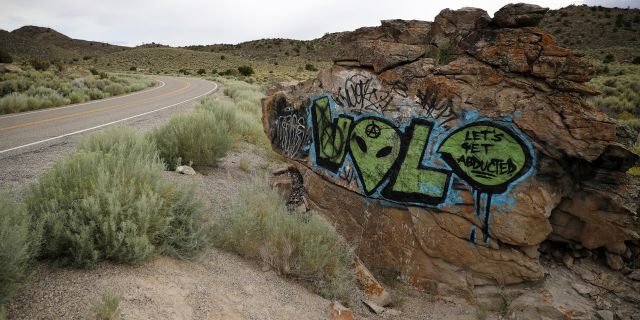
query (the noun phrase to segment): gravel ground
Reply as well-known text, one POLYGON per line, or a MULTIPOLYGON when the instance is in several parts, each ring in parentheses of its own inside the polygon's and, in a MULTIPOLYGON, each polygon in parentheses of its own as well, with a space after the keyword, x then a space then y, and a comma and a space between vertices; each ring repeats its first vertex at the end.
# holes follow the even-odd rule
MULTIPOLYGON (((122 319, 328 319, 330 302, 312 293, 301 283, 280 277, 273 271, 264 271, 260 262, 250 260, 216 249, 210 249, 198 261, 181 261, 166 257, 160 257, 136 266, 122 265, 104 262, 89 270, 54 267, 42 262, 38 263, 29 282, 12 300, 8 306, 8 319, 86 319, 95 317, 95 306, 103 292, 110 290, 122 296, 120 307, 122 319)), ((210 204, 212 214, 227 209, 243 181, 248 181, 279 166, 267 159, 260 148, 246 144, 226 156, 218 168, 195 168, 200 173, 192 177, 169 172, 165 172, 165 178, 182 185, 194 184, 200 196, 210 204), (244 158, 250 163, 248 171, 240 169, 239 161, 244 158)), ((401 314, 374 315, 360 304, 351 306, 359 319, 476 319, 475 308, 463 300, 437 298, 401 286, 391 289, 401 314)), ((73 149, 78 135, 14 154, 0 156, 0 187, 8 188, 18 197, 22 196, 24 188, 55 161, 73 149)), ((166 110, 125 124, 143 132, 167 120, 173 114, 192 111, 193 103, 166 110)), ((223 96, 221 87, 214 95, 223 96)))

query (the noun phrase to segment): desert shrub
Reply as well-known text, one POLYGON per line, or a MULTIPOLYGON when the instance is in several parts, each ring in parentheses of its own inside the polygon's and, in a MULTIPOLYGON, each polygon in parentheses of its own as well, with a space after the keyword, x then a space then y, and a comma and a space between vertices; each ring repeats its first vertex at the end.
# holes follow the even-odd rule
POLYGON ((97 69, 93 68, 90 68, 89 70, 92 75, 99 75, 100 73, 97 69))
POLYGON ((243 157, 240 158, 239 163, 239 167, 242 171, 247 172, 249 172, 250 168, 250 164, 251 166, 249 159, 243 156, 243 157))
POLYGON ((200 165, 215 166, 222 157, 226 155, 232 144, 232 137, 228 134, 233 121, 228 119, 234 117, 233 113, 217 109, 213 109, 217 112, 201 110, 192 113, 176 116, 170 119, 168 123, 151 131, 148 136, 157 146, 161 157, 169 169, 173 169, 182 163, 200 165))
POLYGON ((130 263, 139 262, 156 253, 167 254, 183 258, 191 257, 208 243, 208 231, 203 219, 201 205, 194 197, 194 193, 166 183, 162 178, 163 164, 156 153, 154 145, 131 130, 123 128, 114 128, 90 136, 79 143, 77 151, 56 162, 31 187, 26 196, 27 207, 42 236, 41 257, 50 259, 59 264, 83 267, 89 267, 102 260, 130 263))
POLYGON ((318 69, 312 64, 306 64, 305 66, 305 70, 310 71, 318 71, 318 69))
POLYGON ((353 249, 336 231, 331 224, 318 214, 311 212, 301 214, 289 212, 280 194, 269 187, 265 179, 258 179, 243 188, 228 213, 218 215, 214 232, 216 245, 247 257, 260 258, 281 274, 310 282, 317 293, 329 299, 348 300, 354 283, 350 267, 353 260, 353 249))
POLYGON ((137 67, 133 66, 132 66, 128 69, 131 71, 137 71, 137 67))
POLYGON ((0 50, 0 63, 12 63, 13 61, 13 59, 11 55, 7 52, 3 50, 0 50))
POLYGON ((225 76, 236 76, 240 75, 239 71, 236 69, 228 69, 220 73, 220 75, 225 76))
POLYGON ((616 60, 615 59, 615 58, 613 54, 607 54, 603 60, 602 62, 606 64, 606 63, 610 63, 616 60))
POLYGON ((110 291, 106 291, 102 294, 101 299, 95 306, 96 320, 115 320, 120 319, 120 302, 121 298, 120 295, 110 291))
POLYGON ((33 58, 29 60, 29 64, 30 64, 32 68, 38 71, 43 71, 47 70, 50 66, 51 65, 50 61, 43 59, 37 58, 33 58))
POLYGON ((255 73, 252 67, 250 66, 244 65, 239 67, 238 66, 238 70, 241 75, 245 76, 249 76, 255 73))
POLYGON ((206 70, 202 68, 197 71, 197 72, 199 75, 203 75, 206 74, 206 70))
POLYGON ((632 63, 633 64, 640 64, 640 56, 637 56, 633 58, 632 63))
POLYGON ((73 103, 86 101, 143 89, 154 84, 154 80, 137 75, 115 75, 110 77, 105 73, 99 73, 99 78, 93 75, 89 76, 74 74, 60 75, 50 71, 40 71, 28 70, 22 73, 8 73, 0 74, 0 113, 10 113, 52 107, 73 103))
POLYGON ((596 106, 611 116, 617 117, 623 115, 624 120, 632 120, 630 116, 636 117, 640 115, 637 107, 640 103, 640 67, 634 65, 628 64, 610 63, 610 75, 600 75, 592 79, 589 83, 604 93, 588 100, 592 105, 596 106))
POLYGON ((221 55, 220 58, 221 60, 225 60, 225 56, 223 55, 221 55))
POLYGON ((28 268, 34 253, 34 249, 37 242, 37 234, 31 232, 30 221, 24 206, 15 202, 8 193, 0 190, 0 319, 2 317, 4 306, 8 301, 12 295, 25 280, 29 273, 28 268))
POLYGON ((86 60, 84 61, 89 60, 91 59, 91 56, 85 55, 87 56, 83 56, 83 60, 86 60))
POLYGON ((445 65, 449 63, 451 59, 451 56, 453 52, 453 49, 450 42, 448 41, 444 41, 446 42, 441 43, 438 47, 435 59, 436 64, 439 65, 445 65))

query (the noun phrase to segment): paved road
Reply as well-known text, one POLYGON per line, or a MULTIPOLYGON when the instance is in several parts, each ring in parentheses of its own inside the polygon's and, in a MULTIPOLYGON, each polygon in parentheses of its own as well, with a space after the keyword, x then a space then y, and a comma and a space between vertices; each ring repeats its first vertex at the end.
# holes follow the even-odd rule
POLYGON ((8 153, 16 153, 44 143, 50 143, 62 138, 86 132, 114 124, 123 122, 193 101, 216 90, 218 86, 214 82, 193 78, 188 78, 157 76, 158 84, 154 87, 138 92, 122 96, 63 107, 47 109, 24 113, 0 116, 0 155, 8 153))

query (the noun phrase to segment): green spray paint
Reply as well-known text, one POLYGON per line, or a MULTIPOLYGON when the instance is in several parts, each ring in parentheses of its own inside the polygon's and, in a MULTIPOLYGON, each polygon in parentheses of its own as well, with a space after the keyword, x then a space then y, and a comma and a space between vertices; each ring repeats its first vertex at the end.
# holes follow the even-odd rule
POLYGON ((348 137, 352 119, 342 115, 333 121, 328 97, 323 97, 314 101, 312 106, 314 131, 314 135, 317 146, 316 147, 318 162, 332 171, 336 171, 342 163, 345 157, 348 137))
POLYGON ((452 134, 444 141, 439 149, 450 166, 469 183, 478 189, 483 190, 490 189, 497 192, 505 190, 510 182, 519 176, 525 167, 529 167, 529 155, 522 142, 513 134, 494 124, 481 123, 468 126, 452 134))
POLYGON ((421 162, 431 133, 431 125, 416 123, 413 127, 413 134, 406 155, 396 179, 391 190, 394 192, 423 194, 429 197, 441 198, 445 197, 446 187, 450 174, 442 171, 422 166, 421 162))
POLYGON ((387 176, 399 155, 401 143, 400 135, 396 128, 387 123, 377 119, 371 118, 366 118, 358 121, 352 129, 350 143, 350 149, 353 160, 360 177, 365 193, 370 194, 380 185, 387 176))

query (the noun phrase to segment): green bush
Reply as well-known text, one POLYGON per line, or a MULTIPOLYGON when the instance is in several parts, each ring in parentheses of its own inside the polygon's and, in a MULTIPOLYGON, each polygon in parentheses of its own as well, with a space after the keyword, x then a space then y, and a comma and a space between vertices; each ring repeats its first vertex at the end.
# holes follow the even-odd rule
POLYGON ((131 66, 129 70, 132 71, 137 71, 137 67, 133 66, 131 66))
POLYGON ((632 64, 640 64, 640 56, 635 57, 632 61, 632 64))
POLYGON ((30 224, 30 220, 24 207, 14 202, 10 195, 4 191, 0 191, 0 318, 2 318, 4 306, 8 301, 12 295, 28 276, 28 268, 34 254, 34 249, 37 243, 37 234, 31 232, 30 224))
POLYGON ((96 316, 96 320, 115 320, 120 319, 120 304, 121 296, 113 292, 109 291, 105 291, 102 295, 100 302, 96 303, 95 308, 96 316))
POLYGON ((51 65, 50 61, 42 59, 37 58, 33 58, 29 60, 29 64, 30 64, 32 68, 38 71, 43 71, 47 70, 50 66, 51 65))
POLYGON ((607 54, 603 60, 603 63, 610 63, 614 61, 615 61, 615 56, 612 54, 607 54))
POLYGON ((201 206, 190 190, 181 189, 167 183, 162 178, 163 165, 158 156, 153 145, 130 129, 114 128, 101 133, 94 134, 79 143, 77 151, 56 162, 31 187, 26 197, 26 205, 42 236, 41 257, 51 259, 60 264, 84 267, 89 267, 102 260, 130 263, 139 262, 156 253, 167 254, 183 258, 189 258, 208 244, 208 231, 203 219, 201 206))
POLYGON ((310 71, 318 71, 318 69, 312 64, 306 64, 305 66, 305 70, 310 71))
POLYGON ((13 61, 13 59, 11 55, 7 52, 3 50, 0 50, 0 63, 12 63, 13 61))
POLYGON ((232 144, 232 138, 229 134, 230 125, 234 122, 228 118, 236 116, 232 113, 221 111, 217 113, 202 110, 191 113, 177 116, 170 119, 168 123, 151 131, 148 136, 157 146, 161 157, 169 169, 173 169, 182 163, 188 164, 214 166, 218 163, 219 159, 225 156, 232 144))
POLYGON ((447 64, 451 61, 453 50, 451 43, 449 41, 445 41, 439 45, 436 54, 435 61, 436 65, 445 65, 447 64))
POLYGON ((217 215, 214 237, 216 245, 248 257, 260 258, 266 263, 282 274, 310 282, 316 292, 326 298, 347 301, 354 286, 354 281, 350 266, 353 260, 353 249, 336 231, 331 224, 319 215, 312 212, 301 214, 289 212, 280 194, 269 187, 265 179, 258 179, 254 183, 243 188, 228 213, 217 215))
POLYGON ((197 71, 197 72, 199 75, 203 75, 206 74, 206 70, 202 68, 197 71))
POLYGON ((238 66, 238 70, 241 75, 245 76, 249 76, 255 73, 254 72, 253 67, 244 65, 239 67, 238 66))

